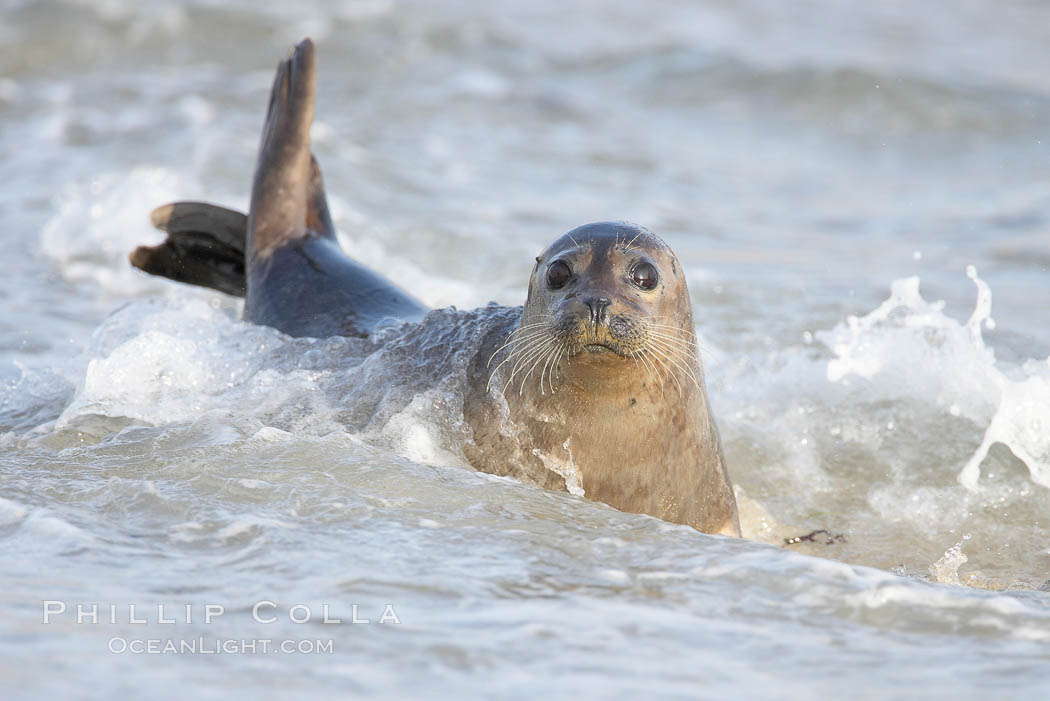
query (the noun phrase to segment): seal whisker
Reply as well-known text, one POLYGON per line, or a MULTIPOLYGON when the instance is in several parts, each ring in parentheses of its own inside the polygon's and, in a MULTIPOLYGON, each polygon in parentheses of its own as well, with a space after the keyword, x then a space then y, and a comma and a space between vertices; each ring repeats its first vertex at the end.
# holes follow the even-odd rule
POLYGON ((680 395, 684 395, 684 391, 676 373, 673 372, 665 354, 663 353, 657 348, 650 346, 649 349, 653 359, 657 361, 662 366, 666 372, 675 382, 678 388, 680 395))
POLYGON ((642 357, 650 371, 651 375, 654 379, 659 380, 659 388, 660 392, 664 392, 664 385, 666 384, 667 378, 663 373, 660 373, 660 368, 656 364, 652 357, 652 353, 648 348, 644 350, 642 357))
MULTIPOLYGON (((652 349, 666 361, 673 368, 677 369, 686 375, 694 384, 698 390, 701 389, 699 382, 692 370, 686 366, 680 361, 668 353, 668 350, 656 347, 652 349)), ((677 372, 675 376, 677 381, 677 372)))
POLYGON ((654 316, 649 318, 647 321, 647 325, 657 328, 661 328, 672 331, 676 333, 691 336, 695 334, 695 327, 683 326, 676 324, 671 324, 663 323, 660 319, 669 319, 669 317, 658 317, 654 316))
MULTIPOLYGON (((523 376, 519 390, 519 396, 523 395, 525 383, 531 375, 535 369, 546 356, 546 350, 544 350, 532 364, 527 373, 523 376)), ((542 380, 541 382, 541 395, 542 393, 542 380)))
POLYGON ((532 323, 520 326, 512 331, 508 336, 509 337, 520 333, 538 328, 549 327, 551 322, 547 321, 542 321, 540 322, 532 323))
POLYGON ((517 347, 508 354, 506 358, 497 365, 490 374, 489 385, 500 368, 505 364, 513 359, 517 359, 511 374, 512 379, 520 365, 521 361, 527 357, 531 357, 532 353, 540 346, 545 344, 544 338, 551 339, 546 333, 541 336, 526 338, 524 343, 521 347, 517 347))
POLYGON ((664 379, 655 365, 653 361, 649 356, 650 354, 648 349, 643 349, 640 353, 640 357, 645 366, 649 375, 650 379, 654 379, 659 380, 659 389, 662 393, 665 384, 664 379))
POLYGON ((500 351, 507 347, 524 340, 539 336, 548 335, 547 329, 533 329, 519 335, 513 335, 509 336, 506 342, 494 351, 492 355, 495 356, 500 351))
POLYGON ((650 339, 652 342, 660 345, 666 349, 671 350, 683 360, 687 362, 698 362, 699 360, 695 349, 684 345, 678 344, 675 339, 670 339, 651 334, 650 339))
POLYGON ((530 339, 520 348, 516 348, 509 354, 508 359, 515 358, 514 368, 511 373, 516 372, 522 364, 531 360, 535 353, 541 350, 554 341, 554 337, 546 336, 547 337, 530 339))
POLYGON ((682 326, 680 322, 677 318, 667 315, 653 315, 648 317, 647 321, 653 324, 667 326, 679 331, 685 331, 689 329, 689 326, 682 326), (673 324, 664 324, 661 322, 670 320, 669 321, 678 322, 673 324))
POLYGON ((557 346, 554 346, 543 355, 542 360, 542 364, 538 378, 541 395, 546 395, 544 388, 544 380, 546 376, 547 368, 553 354, 557 351, 557 346))
POLYGON ((629 253, 632 250, 631 247, 633 244, 644 232, 640 230, 635 236, 626 246, 624 250, 625 253, 629 253))
POLYGON ((510 377, 504 387, 504 392, 514 380, 517 374, 525 365, 537 357, 541 357, 549 345, 556 342, 554 338, 550 338, 531 347, 528 352, 519 357, 510 373, 510 377))
POLYGON ((568 361, 566 354, 568 349, 568 344, 563 341, 560 348, 558 357, 555 364, 552 368, 552 379, 556 379, 560 380, 562 376, 561 373, 561 362, 563 357, 565 357, 567 363, 568 361))
POLYGON ((669 333, 663 328, 656 326, 649 326, 648 332, 654 336, 659 336, 673 340, 684 345, 696 346, 696 343, 687 339, 669 333))
POLYGON ((652 375, 648 365, 644 362, 645 360, 643 353, 643 351, 635 350, 630 353, 633 358, 638 369, 645 368, 647 376, 652 380, 652 375))
POLYGON ((672 333, 682 338, 691 338, 694 334, 690 334, 688 329, 670 325, 657 323, 649 323, 646 327, 661 331, 672 333))
POLYGON ((702 391, 702 388, 697 378, 693 372, 679 362, 673 359, 669 359, 672 363, 674 365, 683 371, 687 376, 691 380, 698 391, 702 391))
POLYGON ((525 324, 521 324, 512 331, 510 335, 532 328, 540 326, 548 325, 550 322, 546 320, 525 324))
POLYGON ((540 378, 541 395, 543 391, 542 386, 544 377, 547 377, 548 388, 549 388, 552 395, 554 394, 553 382, 551 376, 553 365, 560 351, 561 346, 559 345, 552 349, 544 363, 540 378))
POLYGON ((669 347, 673 348, 683 355, 689 358, 699 358, 696 347, 682 343, 677 339, 650 333, 649 336, 652 340, 660 342, 669 347))
POLYGON ((547 382, 553 396, 555 390, 554 389, 553 384, 555 377, 555 371, 560 363, 562 353, 564 352, 565 344, 561 342, 556 349, 547 373, 547 382))
POLYGON ((492 353, 493 356, 501 350, 516 341, 521 339, 521 334, 530 335, 538 330, 542 330, 541 327, 549 329, 550 323, 545 321, 520 326, 511 331, 506 338, 506 342, 492 353), (525 334, 526 330, 531 333, 525 334))
POLYGON ((684 396, 684 390, 678 377, 677 373, 674 372, 674 369, 664 355, 659 351, 655 349, 651 349, 652 358, 662 367, 665 374, 673 380, 679 392, 680 396, 684 396))
POLYGON ((636 349, 630 353, 635 358, 636 364, 641 363, 641 367, 645 368, 647 376, 651 382, 654 379, 652 373, 651 367, 646 357, 646 351, 645 347, 640 349, 636 349))
POLYGON ((651 338, 650 342, 657 347, 668 353, 672 354, 680 360, 688 364, 694 362, 698 362, 698 358, 692 349, 675 346, 663 339, 657 338, 651 338))
MULTIPOLYGON (((539 380, 541 395, 545 394, 543 387, 544 380, 547 377, 548 367, 557 351, 557 347, 554 347, 547 355, 540 373, 539 380)), ((553 389, 548 380, 548 386, 551 390, 551 394, 553 394, 553 389)))
POLYGON ((648 329, 651 334, 655 336, 660 336, 678 344, 691 346, 699 357, 702 354, 708 354, 710 351, 702 341, 695 333, 695 328, 691 334, 687 328, 662 324, 649 324, 648 329))
POLYGON ((658 323, 651 323, 647 325, 650 329, 651 328, 680 335, 683 337, 690 337, 693 335, 688 333, 689 329, 684 329, 676 326, 658 323))
MULTIPOLYGON (((514 338, 510 340, 495 351, 493 353, 490 357, 486 367, 490 366, 492 361, 500 351, 509 346, 522 341, 531 341, 550 335, 545 331, 539 331, 522 337, 514 338)), ((518 352, 516 348, 508 354, 507 359, 512 357, 518 352)))

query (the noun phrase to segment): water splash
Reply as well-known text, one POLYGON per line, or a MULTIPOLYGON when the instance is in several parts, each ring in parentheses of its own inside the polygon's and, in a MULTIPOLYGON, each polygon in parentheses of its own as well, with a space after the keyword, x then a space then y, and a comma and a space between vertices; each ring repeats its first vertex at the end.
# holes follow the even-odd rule
POLYGON ((980 326, 990 318, 991 294, 987 285, 974 274, 971 278, 978 287, 978 301, 969 321, 964 325, 944 313, 944 301, 927 302, 920 293, 918 276, 899 279, 892 283, 890 297, 873 311, 861 317, 852 316, 830 332, 818 332, 817 337, 829 347, 836 357, 827 363, 827 379, 832 383, 848 382, 851 375, 869 380, 878 379, 864 387, 883 397, 922 396, 954 416, 962 415, 976 422, 986 421, 996 403, 1002 376, 996 368, 994 351, 984 344, 980 326))
POLYGON ((993 444, 1002 443, 1027 467, 1034 483, 1050 488, 1050 394, 1050 357, 1044 362, 1030 360, 1019 368, 997 363, 993 349, 986 345, 981 329, 994 329, 991 290, 971 264, 965 272, 978 289, 974 309, 965 325, 943 314, 944 302, 927 302, 920 294, 918 276, 894 281, 889 299, 864 317, 850 317, 845 325, 819 335, 837 357, 827 363, 827 380, 841 383, 853 375, 869 380, 877 379, 877 393, 926 397, 954 417, 962 416, 987 427, 981 444, 958 474, 958 482, 971 490, 977 489, 981 465, 993 444))
POLYGON ((962 551, 963 542, 961 541, 945 551, 942 557, 930 566, 929 573, 934 580, 941 583, 959 585, 959 568, 970 559, 962 551))
POLYGON ((1026 465, 1034 482, 1050 489, 1050 405, 1050 358, 1044 363, 1028 362, 1023 369, 1030 375, 1021 381, 1013 381, 1003 378, 1000 402, 979 446, 973 456, 958 474, 958 481, 967 488, 973 490, 977 489, 981 471, 981 465, 987 456, 991 446, 997 443, 1005 445, 1011 453, 1026 465))

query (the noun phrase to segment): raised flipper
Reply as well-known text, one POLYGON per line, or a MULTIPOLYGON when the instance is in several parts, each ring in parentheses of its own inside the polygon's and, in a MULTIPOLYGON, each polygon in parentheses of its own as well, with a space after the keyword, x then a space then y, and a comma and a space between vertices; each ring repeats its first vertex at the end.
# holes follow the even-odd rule
POLYGON ((213 288, 231 295, 244 297, 246 284, 245 267, 245 253, 248 219, 243 213, 202 202, 177 202, 157 208, 151 215, 152 225, 168 234, 166 241, 158 246, 140 246, 131 253, 130 260, 133 265, 148 273, 165 277, 181 282, 213 288))
MULTIPOLYGON (((313 121, 316 89, 316 67, 314 47, 310 40, 305 40, 294 48, 290 57, 278 65, 272 88, 255 169, 249 218, 248 263, 267 257, 278 247, 290 241, 323 233, 309 230, 307 224, 308 212, 314 198, 310 197, 316 171, 311 167, 310 130, 313 121)), ((322 184, 321 201, 325 201, 322 184)))
POLYGON ((417 322, 428 309, 381 276, 347 257, 339 248, 326 204, 322 174, 310 151, 310 128, 313 120, 316 85, 316 67, 313 43, 306 39, 295 47, 290 57, 277 68, 259 151, 252 193, 246 261, 247 283, 245 319, 269 325, 295 336, 368 335, 378 322, 389 317, 417 322))
POLYGON ((316 82, 314 47, 308 38, 295 47, 290 57, 277 67, 258 155, 249 216, 209 204, 182 202, 160 208, 154 213, 154 224, 170 234, 163 245, 138 248, 131 256, 132 264, 150 273, 246 297, 244 318, 296 336, 367 335, 382 319, 420 320, 428 309, 380 275, 351 260, 340 250, 328 209, 320 168, 310 152, 309 134, 313 119, 316 82))

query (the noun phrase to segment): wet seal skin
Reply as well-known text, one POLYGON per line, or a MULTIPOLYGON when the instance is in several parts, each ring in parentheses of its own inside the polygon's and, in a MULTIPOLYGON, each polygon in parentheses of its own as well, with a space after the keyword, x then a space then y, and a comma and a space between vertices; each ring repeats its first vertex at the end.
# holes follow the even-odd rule
MULTIPOLYGON (((708 532, 740 537, 737 508, 706 391, 686 282, 677 257, 659 237, 639 226, 623 222, 601 222, 583 225, 561 236, 536 258, 520 320, 513 327, 489 326, 468 371, 463 414, 474 438, 462 450, 477 470, 529 480, 549 488, 566 490, 629 512, 643 513, 708 532)), ((157 209, 152 223, 169 234, 160 246, 136 248, 130 262, 146 272, 245 296, 244 318, 296 336, 367 336, 385 319, 420 322, 429 310, 390 281, 346 256, 339 246, 327 207, 321 170, 309 147, 317 85, 314 46, 307 38, 278 66, 260 144, 248 215, 200 202, 178 202, 157 209)))

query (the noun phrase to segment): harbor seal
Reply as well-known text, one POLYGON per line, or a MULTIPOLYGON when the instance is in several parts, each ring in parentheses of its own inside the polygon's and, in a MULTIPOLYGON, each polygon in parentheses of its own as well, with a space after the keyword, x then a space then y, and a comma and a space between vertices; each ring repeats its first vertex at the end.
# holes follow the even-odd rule
MULTIPOLYGON (((462 449, 467 460, 480 471, 526 479, 550 488, 565 489, 625 511, 646 514, 708 532, 740 537, 737 507, 707 395, 684 273, 672 250, 646 228, 623 222, 598 222, 575 228, 554 241, 534 262, 525 305, 511 329, 496 324, 480 331, 485 334, 470 364, 464 389, 464 419, 473 436, 462 449)), ((137 248, 131 255, 132 264, 150 273, 245 296, 244 319, 276 328, 292 336, 369 336, 384 319, 420 322, 429 310, 405 291, 342 253, 326 204, 321 169, 309 149, 316 80, 314 46, 305 39, 277 69, 259 150, 248 216, 206 203, 181 202, 156 209, 152 222, 169 234, 161 246, 137 248)))

